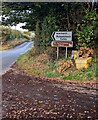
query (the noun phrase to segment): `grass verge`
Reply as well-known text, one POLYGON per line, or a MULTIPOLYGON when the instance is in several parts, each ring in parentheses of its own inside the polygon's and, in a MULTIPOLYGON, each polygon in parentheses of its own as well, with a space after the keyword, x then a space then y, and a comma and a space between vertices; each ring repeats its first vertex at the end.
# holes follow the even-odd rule
POLYGON ((53 52, 53 50, 49 48, 49 49, 42 53, 38 54, 34 48, 33 49, 29 51, 25 54, 20 57, 19 58, 17 61, 18 68, 23 71, 24 71, 30 75, 34 75, 42 77, 54 78, 62 80, 69 80, 74 81, 72 80, 83 81, 88 81, 95 80, 96 78, 96 73, 98 72, 98 68, 94 62, 94 57, 92 62, 89 67, 90 68, 85 69, 85 68, 78 70, 76 69, 75 64, 69 68, 65 70, 64 71, 59 73, 57 72, 57 68, 59 67, 61 62, 64 61, 64 58, 56 60, 55 51, 55 49, 53 52))

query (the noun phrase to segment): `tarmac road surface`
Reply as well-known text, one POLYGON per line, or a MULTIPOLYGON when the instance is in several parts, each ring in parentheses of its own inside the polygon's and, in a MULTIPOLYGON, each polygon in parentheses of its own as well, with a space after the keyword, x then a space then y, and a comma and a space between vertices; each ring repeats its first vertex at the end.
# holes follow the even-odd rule
POLYGON ((32 48, 33 44, 33 42, 24 42, 24 43, 12 49, 8 50, 0 51, 0 75, 4 74, 7 70, 9 70, 12 64, 17 60, 19 56, 23 54, 32 48))

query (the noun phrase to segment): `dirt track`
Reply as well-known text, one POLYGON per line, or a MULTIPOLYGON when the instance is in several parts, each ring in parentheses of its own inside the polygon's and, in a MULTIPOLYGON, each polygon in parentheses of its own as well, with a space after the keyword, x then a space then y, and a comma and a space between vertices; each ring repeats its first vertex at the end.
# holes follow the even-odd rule
POLYGON ((98 114, 96 110, 96 85, 94 84, 81 85, 76 83, 76 84, 69 82, 65 82, 65 83, 53 80, 37 78, 35 77, 30 77, 27 75, 23 73, 21 73, 15 69, 12 69, 4 75, 2 77, 2 106, 3 112, 2 110, 3 119, 1 120, 5 119, 7 120, 10 118, 16 118, 20 120, 26 120, 24 119, 31 120, 53 120, 51 119, 60 120, 66 120, 67 118, 71 118, 71 120, 86 120, 90 119, 97 120, 98 114))

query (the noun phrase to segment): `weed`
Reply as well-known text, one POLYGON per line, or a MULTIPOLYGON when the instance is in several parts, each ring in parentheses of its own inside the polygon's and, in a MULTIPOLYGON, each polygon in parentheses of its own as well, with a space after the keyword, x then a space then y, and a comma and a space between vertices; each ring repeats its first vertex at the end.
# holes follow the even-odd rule
POLYGON ((43 71, 45 76, 52 77, 58 77, 62 75, 54 73, 52 72, 54 71, 49 70, 51 71, 47 71, 45 70, 43 71))
POLYGON ((68 76, 64 76, 63 79, 64 80, 72 80, 73 77, 72 72, 71 74, 70 72, 68 76))
POLYGON ((52 70, 56 69, 56 67, 57 67, 55 63, 53 63, 52 66, 52 70))
POLYGON ((64 75, 63 80, 67 80, 67 77, 65 76, 64 75))
POLYGON ((40 75, 41 73, 40 69, 39 71, 38 69, 36 72, 37 75, 40 75))
POLYGON ((94 63, 94 76, 97 77, 98 77, 98 67, 96 63, 94 63))
POLYGON ((69 73, 68 78, 68 80, 72 80, 73 76, 72 77, 72 73, 69 73))
POLYGON ((93 75, 93 72, 91 71, 89 71, 85 73, 85 75, 88 80, 92 80, 93 78, 92 79, 93 75))
POLYGON ((82 80, 82 77, 80 77, 80 73, 79 72, 75 72, 77 73, 74 73, 73 78, 76 80, 82 80))

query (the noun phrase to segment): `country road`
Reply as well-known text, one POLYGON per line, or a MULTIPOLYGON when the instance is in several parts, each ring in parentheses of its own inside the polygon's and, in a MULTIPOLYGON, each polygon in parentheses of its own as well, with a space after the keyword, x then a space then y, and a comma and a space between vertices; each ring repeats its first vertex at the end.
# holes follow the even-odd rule
POLYGON ((33 44, 33 42, 26 42, 12 49, 8 50, 0 51, 0 75, 4 74, 8 69, 9 71, 10 66, 16 61, 18 57, 26 52, 32 48, 33 44))

